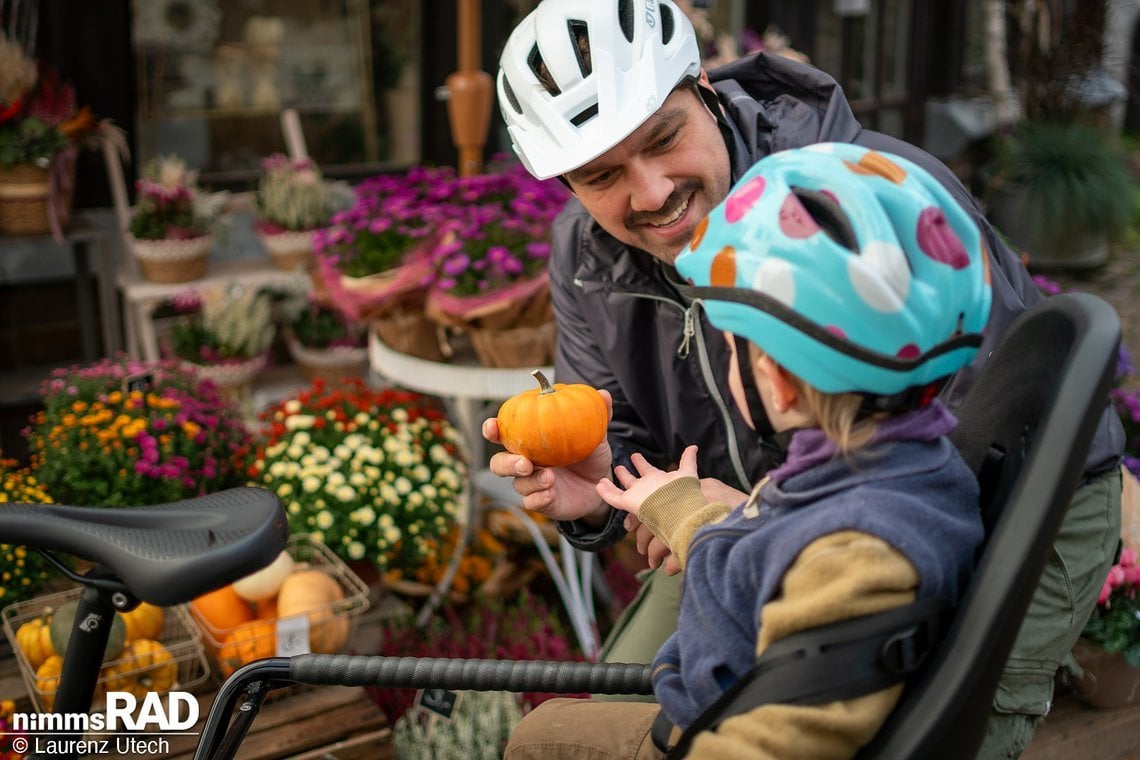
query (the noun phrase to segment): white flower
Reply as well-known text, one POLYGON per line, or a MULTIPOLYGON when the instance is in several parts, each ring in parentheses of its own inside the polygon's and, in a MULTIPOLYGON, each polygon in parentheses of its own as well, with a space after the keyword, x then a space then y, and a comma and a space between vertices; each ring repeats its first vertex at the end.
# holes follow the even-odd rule
POLYGON ((350 502, 357 498, 356 492, 350 485, 343 485, 337 488, 334 495, 342 502, 350 502))
POLYGON ((303 446, 308 445, 312 440, 311 436, 306 430, 298 430, 293 437, 293 443, 303 446))
POLYGON ((290 399, 284 403, 283 410, 290 415, 295 415, 303 407, 298 399, 290 399))
POLYGON ((377 520, 378 526, 382 529, 386 529, 394 525, 394 521, 390 514, 386 513, 382 513, 377 520))
POLYGON ((365 553, 365 548, 363 544, 358 541, 353 541, 347 546, 347 551, 350 558, 354 560, 359 560, 363 558, 365 553))
POLYGON ((368 479, 363 472, 355 471, 348 477, 348 482, 353 486, 359 488, 366 485, 369 479, 368 479))
POLYGON ((418 491, 410 493, 407 497, 407 503, 412 506, 417 507, 422 506, 425 501, 424 494, 418 491))
POLYGON ((299 445, 293 444, 287 450, 287 454, 290 459, 296 460, 301 458, 305 450, 299 445))
POLYGON ((316 523, 317 527, 323 530, 327 530, 333 526, 335 521, 333 515, 327 510, 321 510, 316 517, 316 523))
POLYGON ((284 422, 285 429, 290 431, 303 430, 311 428, 315 419, 312 415, 304 415, 296 414, 286 418, 284 422))
POLYGON ((397 466, 404 468, 410 467, 416 463, 416 456, 410 451, 405 449, 395 453, 395 462, 397 466))
POLYGON ((421 462, 414 467, 410 473, 412 477, 421 482, 426 482, 430 480, 431 476, 431 469, 421 462))
POLYGON ((399 541, 402 536, 401 530, 397 527, 393 525, 384 530, 384 537, 388 542, 390 544, 394 544, 399 541))
POLYGON ((402 408, 397 408, 393 410, 391 415, 393 420, 397 422, 407 422, 408 418, 408 415, 406 410, 402 408))
POLYGON ((332 491, 332 490, 347 482, 345 477, 340 471, 331 471, 328 476, 326 486, 326 490, 332 491))
POLYGON ((424 497, 431 499, 435 499, 438 495, 438 491, 435 486, 429 483, 422 485, 420 490, 424 497))
POLYGON ((268 470, 268 475, 269 475, 275 478, 279 478, 283 477, 287 467, 285 462, 277 461, 271 464, 268 470))
POLYGON ((409 494, 412 490, 412 484, 410 480, 404 476, 400 476, 395 480, 394 487, 398 494, 403 495, 409 494))
POLYGON ((280 484, 277 489, 277 495, 283 499, 289 496, 293 493, 293 488, 292 484, 286 482, 280 484))
POLYGON ((321 482, 319 478, 312 476, 307 476, 302 481, 302 488, 305 493, 314 493, 321 487, 321 482))
POLYGON ((394 487, 386 483, 380 485, 379 493, 381 499, 385 504, 394 505, 399 504, 400 496, 394 487))
POLYGON ((437 443, 430 446, 428 453, 430 458, 434 463, 441 464, 451 463, 453 457, 447 451, 443 445, 437 443))
POLYGON ((288 508, 289 513, 294 514, 298 514, 301 510, 301 504, 297 501, 293 501, 289 503, 288 508))

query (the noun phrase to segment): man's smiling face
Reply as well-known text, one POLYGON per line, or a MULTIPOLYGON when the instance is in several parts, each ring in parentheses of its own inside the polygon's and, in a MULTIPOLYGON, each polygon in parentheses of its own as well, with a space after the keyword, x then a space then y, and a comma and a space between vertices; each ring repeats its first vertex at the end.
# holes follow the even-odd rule
POLYGON ((730 184, 730 174, 728 153, 714 117, 691 86, 681 86, 674 90, 656 113, 621 143, 585 165, 568 173, 565 178, 588 212, 605 230, 624 243, 644 250, 670 265, 690 239, 699 221, 726 197, 730 184))

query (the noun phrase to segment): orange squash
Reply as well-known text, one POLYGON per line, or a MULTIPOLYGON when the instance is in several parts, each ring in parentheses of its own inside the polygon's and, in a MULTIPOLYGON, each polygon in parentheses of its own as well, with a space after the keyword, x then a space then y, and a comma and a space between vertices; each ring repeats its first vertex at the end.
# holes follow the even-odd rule
POLYGON ((248 603, 238 595, 231 586, 227 585, 203 595, 193 600, 190 605, 192 611, 218 633, 234 628, 252 620, 252 612, 248 603))
POLYGON ((164 622, 164 610, 160 607, 143 602, 132 611, 120 614, 126 626, 126 641, 131 642, 141 639, 157 639, 162 633, 164 622))
POLYGON ((293 572, 283 581, 277 599, 277 612, 280 619, 308 613, 310 626, 310 650, 315 653, 336 653, 347 643, 349 633, 349 622, 346 617, 334 612, 333 605, 344 598, 344 591, 336 580, 323 571, 311 569, 293 572))
POLYGON ((271 621, 256 620, 238 625, 227 635, 216 655, 217 664, 223 675, 227 676, 243 664, 262 658, 273 657, 276 653, 276 625, 271 621))
POLYGON ((551 384, 540 370, 532 372, 540 388, 525 391, 505 401, 498 411, 497 420, 500 440, 508 451, 525 457, 540 467, 559 467, 579 462, 593 452, 605 438, 609 414, 604 398, 596 389, 584 384, 551 384))
POLYGON ((30 667, 34 670, 39 668, 50 655, 56 654, 51 642, 50 627, 48 620, 42 617, 30 620, 24 623, 17 629, 16 636, 17 645, 27 660, 30 667))
POLYGON ((50 710, 54 703, 54 699, 59 685, 63 662, 62 658, 57 654, 52 654, 36 669, 36 687, 45 708, 50 710))
POLYGON ((150 692, 165 693, 173 687, 178 677, 178 665, 170 651, 159 642, 148 639, 136 639, 127 646, 120 659, 106 666, 101 673, 107 691, 128 692, 140 701, 150 692))

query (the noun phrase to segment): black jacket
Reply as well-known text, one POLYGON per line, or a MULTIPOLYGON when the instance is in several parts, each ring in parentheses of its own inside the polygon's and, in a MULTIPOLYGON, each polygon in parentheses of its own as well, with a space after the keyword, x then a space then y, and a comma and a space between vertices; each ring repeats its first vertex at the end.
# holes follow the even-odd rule
MULTIPOLYGON (((738 415, 727 389, 728 349, 720 333, 709 325, 700 309, 691 309, 673 288, 676 272, 643 251, 625 246, 600 228, 573 198, 555 223, 550 271, 553 307, 559 327, 554 370, 559 383, 581 382, 611 391, 615 411, 608 435, 616 463, 628 464, 631 453, 640 452, 658 467, 676 462, 686 444, 699 444, 698 472, 746 491, 778 460, 778 448, 770 436, 757 437, 738 415)), ((961 370, 942 395, 952 410, 1010 322, 1028 306, 1042 297, 1018 258, 1001 242, 964 186, 943 163, 910 144, 861 128, 835 80, 824 72, 780 57, 757 53, 709 73, 727 117, 721 128, 730 146, 733 182, 759 159, 775 151, 826 141, 848 142, 901 155, 928 170, 946 186, 982 229, 993 271, 993 302, 984 343, 973 364, 961 370)), ((1109 408, 1102 420, 1087 463, 1090 474, 1118 465, 1125 437, 1118 417, 1109 408)), ((579 549, 598 550, 622 538, 622 513, 615 511, 604 530, 594 531, 577 522, 560 522, 560 528, 579 549)))

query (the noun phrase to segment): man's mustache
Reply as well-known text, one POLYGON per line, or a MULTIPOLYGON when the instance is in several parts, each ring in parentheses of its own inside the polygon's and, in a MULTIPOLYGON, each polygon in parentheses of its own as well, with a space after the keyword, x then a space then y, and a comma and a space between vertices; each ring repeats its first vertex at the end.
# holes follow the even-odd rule
POLYGON ((658 210, 650 212, 632 211, 625 217, 625 226, 631 231, 642 225, 653 223, 657 220, 670 217, 679 208, 697 191, 703 186, 699 179, 690 179, 679 185, 674 190, 658 210))

